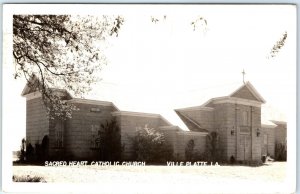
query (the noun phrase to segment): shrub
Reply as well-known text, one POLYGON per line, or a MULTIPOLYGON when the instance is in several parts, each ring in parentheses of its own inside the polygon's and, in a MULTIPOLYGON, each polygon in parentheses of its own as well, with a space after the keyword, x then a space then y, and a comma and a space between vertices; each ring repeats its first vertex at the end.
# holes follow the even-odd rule
POLYGON ((42 159, 42 149, 40 144, 38 143, 36 143, 35 146, 35 157, 34 157, 36 161, 41 161, 42 159))
POLYGON ((103 131, 104 132, 100 142, 100 151, 101 159, 108 161, 117 161, 121 160, 121 156, 122 154, 123 148, 121 144, 121 138, 120 129, 115 119, 114 119, 110 121, 111 122, 106 121, 106 124, 101 124, 101 127, 103 131))
POLYGON ((187 142, 185 150, 185 160, 188 161, 194 162, 197 161, 202 161, 206 159, 204 154, 199 152, 196 150, 195 149, 195 143, 193 139, 191 139, 187 142))
POLYGON ((219 136, 217 132, 212 132, 206 136, 206 150, 204 154, 205 159, 208 161, 214 162, 218 162, 222 161, 222 155, 221 150, 219 146, 219 136))
POLYGON ((41 146, 42 153, 42 157, 41 160, 43 161, 47 160, 49 156, 48 157, 49 151, 49 139, 48 135, 45 135, 43 138, 41 146))
POLYGON ((33 147, 31 143, 26 144, 26 141, 24 137, 22 140, 22 144, 21 142, 20 150, 18 153, 18 161, 21 162, 42 162, 48 159, 48 154, 49 140, 47 135, 43 137, 42 144, 39 144, 38 141, 35 145, 35 147, 33 147))
POLYGON ((193 161, 195 157, 194 154, 195 156, 194 150, 195 144, 193 139, 190 139, 187 144, 185 150, 185 159, 188 161, 193 161))
POLYGON ((18 153, 18 158, 20 162, 24 162, 26 158, 26 141, 24 137, 21 142, 21 146, 19 154, 18 153))
POLYGON ((13 182, 46 182, 43 177, 37 176, 29 176, 31 175, 23 176, 19 176, 13 175, 12 180, 13 178, 13 182))
POLYGON ((26 150, 26 155, 25 153, 26 157, 26 160, 29 161, 33 161, 34 159, 34 149, 32 145, 31 144, 30 142, 28 145, 27 143, 26 150))
POLYGON ((275 148, 275 160, 278 161, 286 161, 287 157, 287 149, 285 145, 281 143, 276 143, 275 148))
POLYGON ((267 158, 267 157, 268 156, 264 155, 261 157, 262 163, 265 163, 267 158))
POLYGON ((232 155, 230 158, 230 164, 235 164, 236 162, 235 157, 232 155))
POLYGON ((159 132, 152 128, 148 128, 147 125, 143 128, 138 130, 136 135, 133 138, 133 146, 134 154, 133 156, 135 160, 140 161, 144 161, 150 163, 162 163, 172 159, 173 157, 173 150, 170 144, 169 144, 165 141, 164 134, 159 132))

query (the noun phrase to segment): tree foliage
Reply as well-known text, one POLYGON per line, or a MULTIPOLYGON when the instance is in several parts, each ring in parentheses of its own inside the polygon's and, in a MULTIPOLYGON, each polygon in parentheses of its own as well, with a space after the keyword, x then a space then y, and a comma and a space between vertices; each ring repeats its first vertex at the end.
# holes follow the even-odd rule
POLYGON ((166 161, 172 159, 173 155, 173 150, 170 144, 167 143, 165 139, 164 134, 152 128, 148 128, 147 124, 144 128, 140 128, 137 132, 136 136, 134 136, 133 141, 134 159, 139 161, 143 161, 153 163, 161 163, 166 161))
POLYGON ((275 146, 275 160, 278 161, 286 161, 287 159, 287 149, 286 145, 285 145, 281 143, 276 143, 275 146))
POLYGON ((208 23, 206 19, 202 17, 199 16, 197 19, 192 22, 191 21, 192 28, 193 26, 193 31, 197 31, 195 30, 200 27, 203 28, 203 29, 206 33, 207 29, 207 25, 208 23))
POLYGON ((24 137, 21 142, 20 151, 19 155, 18 156, 20 162, 24 162, 26 158, 26 141, 24 137))
POLYGON ((218 162, 222 160, 222 154, 221 149, 219 143, 219 134, 216 132, 214 131, 210 133, 206 136, 206 150, 205 157, 207 161, 209 161, 218 162))
POLYGON ((188 161, 192 161, 194 158, 194 150, 195 144, 193 139, 190 139, 187 143, 186 147, 185 148, 185 159, 188 161))
POLYGON ((99 72, 106 61, 103 51, 103 45, 106 39, 111 36, 117 35, 124 21, 123 17, 105 16, 98 17, 96 16, 81 16, 59 15, 13 15, 13 53, 15 65, 15 78, 22 76, 26 79, 30 87, 36 87, 36 83, 30 81, 33 76, 36 76, 39 80, 37 89, 41 91, 44 101, 47 106, 49 111, 60 117, 69 117, 74 107, 61 100, 59 96, 50 88, 59 88, 68 90, 71 94, 81 97, 91 89, 91 84, 99 80, 99 72))
POLYGON ((275 57, 277 54, 285 44, 287 37, 287 32, 283 33, 281 38, 275 43, 270 52, 270 56, 273 57, 275 57))

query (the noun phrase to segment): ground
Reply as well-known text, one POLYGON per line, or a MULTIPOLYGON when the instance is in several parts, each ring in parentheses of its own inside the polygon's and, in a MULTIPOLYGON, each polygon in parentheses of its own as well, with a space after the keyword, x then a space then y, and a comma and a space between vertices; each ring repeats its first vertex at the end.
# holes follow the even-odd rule
POLYGON ((261 193, 267 193, 262 191, 278 192, 282 194, 282 189, 285 180, 286 172, 286 162, 272 162, 259 167, 239 166, 156 166, 89 166, 72 167, 68 166, 58 167, 32 166, 13 166, 13 175, 35 175, 44 177, 45 181, 48 183, 99 183, 103 184, 110 183, 117 183, 128 184, 132 183, 137 184, 170 184, 175 186, 178 185, 198 185, 199 187, 211 185, 220 186, 226 186, 230 188, 248 186, 248 187, 245 191, 249 192, 256 187, 261 187, 261 193))

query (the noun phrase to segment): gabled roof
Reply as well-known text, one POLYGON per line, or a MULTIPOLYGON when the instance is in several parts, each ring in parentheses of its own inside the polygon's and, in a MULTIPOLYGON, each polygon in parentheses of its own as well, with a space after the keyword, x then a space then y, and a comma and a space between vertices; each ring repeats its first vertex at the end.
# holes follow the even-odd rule
POLYGON ((39 78, 38 80, 37 76, 33 75, 27 82, 27 83, 24 88, 21 94, 21 96, 24 96, 33 92, 34 92, 38 91, 38 87, 40 83, 39 82, 39 78))
POLYGON ((201 110, 210 111, 215 110, 211 107, 211 104, 218 103, 227 103, 225 102, 234 103, 239 103, 247 105, 255 106, 260 107, 262 103, 265 103, 265 100, 263 98, 257 91, 250 82, 246 82, 232 93, 230 94, 231 95, 212 98, 210 99, 200 106, 196 106, 190 107, 185 108, 175 109, 175 111, 180 118, 190 130, 195 131, 207 131, 207 130, 203 128, 200 124, 188 116, 184 114, 184 111, 194 111, 201 110))
MULTIPOLYGON (((34 93, 39 93, 40 95, 40 90, 39 88, 41 83, 37 76, 33 75, 27 82, 27 83, 24 88, 21 94, 21 96, 25 97, 26 96, 29 94, 34 93)), ((50 88, 51 91, 54 92, 61 94, 67 98, 68 100, 73 98, 72 96, 66 89, 50 88)))
POLYGON ((253 96, 255 98, 250 99, 251 100, 255 100, 263 103, 267 102, 264 99, 258 92, 250 82, 249 81, 247 82, 236 90, 231 94, 228 96, 233 97, 237 97, 242 98, 249 99, 249 97, 250 96, 245 96, 245 92, 248 92, 248 94, 253 96))

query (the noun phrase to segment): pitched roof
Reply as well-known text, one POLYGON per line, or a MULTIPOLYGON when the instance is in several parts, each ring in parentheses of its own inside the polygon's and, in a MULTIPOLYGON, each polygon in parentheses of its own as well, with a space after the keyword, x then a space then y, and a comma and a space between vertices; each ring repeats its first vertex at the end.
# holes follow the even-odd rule
POLYGON ((247 82, 236 90, 231 94, 228 96, 233 97, 237 97, 244 98, 252 100, 255 100, 263 103, 267 102, 264 99, 258 92, 250 82, 249 81, 247 82), (245 92, 249 92, 246 94, 245 96, 245 92), (252 95, 251 96, 251 97, 248 96, 252 95))
POLYGON ((209 132, 201 126, 198 122, 187 116, 182 112, 178 110, 175 110, 175 111, 177 114, 185 124, 188 128, 189 130, 199 132, 209 132))
POLYGON ((36 77, 38 76, 33 75, 27 82, 27 83, 22 91, 21 96, 24 96, 28 94, 33 92, 38 91, 38 87, 40 83, 38 82, 40 82, 38 78, 36 77))
MULTIPOLYGON (((175 111, 180 118, 190 130, 195 131, 206 131, 206 129, 202 128, 201 125, 196 122, 190 118, 188 116, 184 115, 182 111, 187 110, 210 110, 209 104, 214 101, 217 101, 227 99, 239 99, 243 101, 257 101, 257 104, 265 103, 266 102, 264 99, 253 86, 250 82, 246 82, 241 86, 229 95, 227 96, 215 97, 210 99, 203 104, 199 106, 188 107, 186 108, 175 109, 175 111)), ((272 123, 264 120, 264 124, 268 124, 272 125, 272 123)))
MULTIPOLYGON (((23 97, 31 93, 38 92, 41 90, 39 88, 41 83, 40 82, 39 78, 35 75, 33 75, 27 82, 23 90, 22 91, 21 96, 23 96, 23 97)), ((50 88, 51 91, 53 92, 64 93, 62 94, 68 98, 66 99, 71 99, 73 98, 71 94, 65 89, 54 88, 50 88)))

